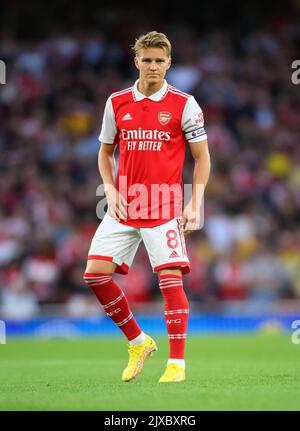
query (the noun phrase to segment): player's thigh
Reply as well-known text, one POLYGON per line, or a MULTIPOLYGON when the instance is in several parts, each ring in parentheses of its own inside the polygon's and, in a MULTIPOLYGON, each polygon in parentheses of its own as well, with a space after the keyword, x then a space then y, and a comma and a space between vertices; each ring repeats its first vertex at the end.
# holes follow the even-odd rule
POLYGON ((91 273, 96 272, 111 273, 116 272, 126 274, 131 266, 133 260, 139 244, 141 240, 139 230, 133 227, 127 226, 120 223, 107 214, 106 215, 96 231, 92 240, 88 254, 88 264, 87 268, 91 273))
POLYGON ((95 259, 91 259, 87 261, 87 263, 85 271, 87 273, 95 273, 100 274, 98 273, 108 274, 112 274, 114 273, 117 266, 114 262, 103 260, 95 259))
POLYGON ((161 274, 171 273, 177 275, 186 274, 189 270, 189 260, 186 251, 185 243, 182 231, 181 224, 179 219, 173 219, 173 220, 158 226, 151 228, 141 228, 141 234, 146 247, 153 270, 161 274))

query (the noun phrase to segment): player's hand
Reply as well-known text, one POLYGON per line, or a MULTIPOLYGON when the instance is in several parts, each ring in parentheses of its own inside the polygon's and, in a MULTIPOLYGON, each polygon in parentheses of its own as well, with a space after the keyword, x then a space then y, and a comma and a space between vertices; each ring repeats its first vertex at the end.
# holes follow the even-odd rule
POLYGON ((118 220, 126 220, 127 218, 127 212, 128 204, 126 200, 122 194, 116 189, 114 187, 110 187, 106 192, 106 195, 108 207, 108 214, 112 217, 118 220))
POLYGON ((199 211, 195 211, 193 208, 192 202, 189 202, 185 208, 183 212, 182 219, 183 232, 186 236, 191 234, 193 231, 201 229, 200 228, 200 216, 199 211))

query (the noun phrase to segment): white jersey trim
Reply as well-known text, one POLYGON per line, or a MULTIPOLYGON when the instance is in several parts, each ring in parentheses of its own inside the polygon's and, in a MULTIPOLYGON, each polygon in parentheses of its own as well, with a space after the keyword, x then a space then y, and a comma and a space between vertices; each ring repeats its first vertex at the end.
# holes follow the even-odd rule
POLYGON ((163 82, 163 86, 155 93, 148 97, 141 93, 138 89, 138 84, 139 80, 140 79, 136 80, 133 87, 132 88, 133 97, 135 102, 137 102, 147 98, 153 101, 159 102, 160 101, 166 96, 168 92, 170 87, 166 81, 165 79, 163 82))
POLYGON ((192 96, 186 93, 182 92, 171 86, 169 86, 169 91, 173 93, 181 96, 187 99, 191 97, 192 97, 192 96))
POLYGON ((129 87, 129 88, 122 90, 118 92, 112 93, 111 97, 115 97, 128 93, 126 92, 130 92, 132 91, 132 87, 129 87))

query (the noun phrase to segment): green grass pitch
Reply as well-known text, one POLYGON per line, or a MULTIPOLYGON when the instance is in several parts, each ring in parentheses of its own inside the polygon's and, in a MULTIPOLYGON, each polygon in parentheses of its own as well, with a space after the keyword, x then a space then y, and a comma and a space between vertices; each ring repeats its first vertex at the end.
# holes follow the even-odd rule
POLYGON ((8 339, 6 345, 0 345, 0 410, 144 410, 148 411, 213 410, 300 410, 300 345, 292 344, 290 334, 272 335, 220 335, 190 336, 187 341, 187 380, 179 384, 159 384, 158 380, 164 370, 169 346, 165 337, 154 337, 160 350, 151 358, 147 359, 143 372, 135 380, 124 384, 121 380, 122 369, 126 366, 128 356, 125 338, 89 338, 78 340, 50 340, 8 339))

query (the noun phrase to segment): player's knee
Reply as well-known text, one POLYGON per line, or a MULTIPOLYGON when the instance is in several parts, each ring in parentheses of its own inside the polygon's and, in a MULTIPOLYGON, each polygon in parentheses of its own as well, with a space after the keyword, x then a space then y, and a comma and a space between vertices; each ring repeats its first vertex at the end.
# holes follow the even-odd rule
POLYGON ((83 276, 83 279, 86 285, 91 288, 97 285, 97 286, 104 285, 110 281, 114 272, 116 265, 112 262, 108 261, 96 260, 88 260, 85 272, 83 276))
POLYGON ((163 275, 170 275, 170 276, 174 275, 178 276, 182 276, 182 271, 180 267, 172 267, 170 268, 162 269, 158 271, 158 275, 159 277, 163 275))
POLYGON ((102 274, 112 275, 114 272, 116 268, 116 264, 110 261, 100 260, 96 260, 92 259, 87 261, 87 267, 86 265, 85 273, 102 274))

